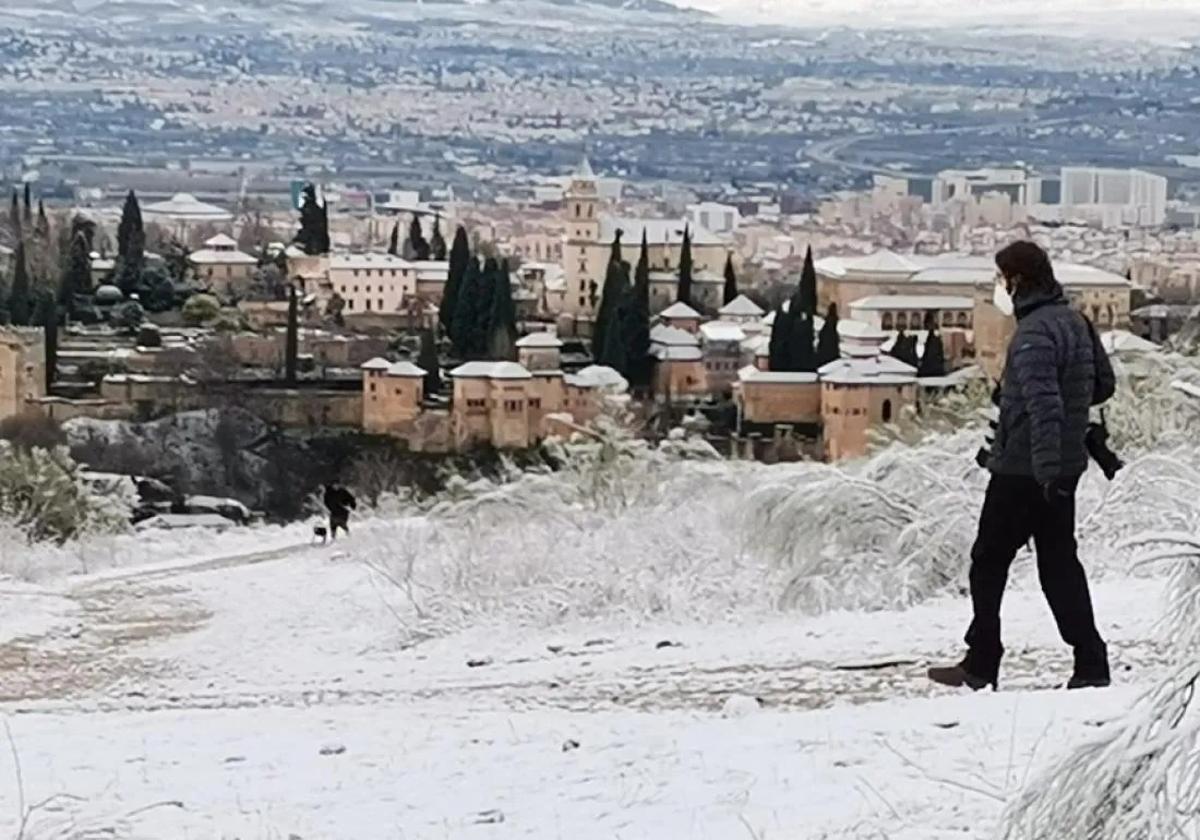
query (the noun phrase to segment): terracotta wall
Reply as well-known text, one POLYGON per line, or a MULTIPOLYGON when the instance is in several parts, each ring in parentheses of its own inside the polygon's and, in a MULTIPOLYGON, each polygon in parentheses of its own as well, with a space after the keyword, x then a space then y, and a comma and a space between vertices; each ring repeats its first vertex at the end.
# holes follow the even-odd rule
POLYGON ((869 428, 897 419, 904 408, 916 402, 916 384, 896 385, 845 385, 826 382, 821 384, 822 417, 826 456, 831 461, 860 457, 867 453, 869 446, 869 428))
POLYGON ((703 360, 693 361, 660 361, 655 364, 654 389, 656 396, 672 399, 704 396, 708 389, 703 360))
POLYGON ((45 364, 44 346, 40 330, 23 330, 19 338, 10 341, 0 334, 0 419, 26 412, 27 401, 44 396, 45 364))
POLYGON ((764 424, 817 423, 821 421, 821 385, 816 382, 809 384, 757 383, 751 380, 741 384, 740 389, 744 421, 749 423, 764 424))
POLYGON ((392 377, 381 371, 365 371, 362 398, 362 424, 365 431, 380 434, 391 433, 404 428, 420 414, 423 397, 423 379, 418 377, 392 377))

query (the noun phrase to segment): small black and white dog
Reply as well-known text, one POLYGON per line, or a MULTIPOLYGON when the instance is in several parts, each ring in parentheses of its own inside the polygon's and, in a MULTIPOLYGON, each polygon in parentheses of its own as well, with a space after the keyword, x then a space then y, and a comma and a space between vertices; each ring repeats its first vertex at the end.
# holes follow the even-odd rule
POLYGON ((328 531, 325 525, 316 525, 313 529, 313 544, 319 539, 322 545, 326 544, 328 537, 328 531))

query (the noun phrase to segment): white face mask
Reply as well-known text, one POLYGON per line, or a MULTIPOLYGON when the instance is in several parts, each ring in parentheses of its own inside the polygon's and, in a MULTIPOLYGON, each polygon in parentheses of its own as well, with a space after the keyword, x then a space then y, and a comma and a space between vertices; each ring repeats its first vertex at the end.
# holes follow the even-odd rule
POLYGON ((1002 281, 998 281, 994 286, 993 301, 994 306, 1006 316, 1011 317, 1014 313, 1014 304, 1012 298, 1005 285, 1002 281))

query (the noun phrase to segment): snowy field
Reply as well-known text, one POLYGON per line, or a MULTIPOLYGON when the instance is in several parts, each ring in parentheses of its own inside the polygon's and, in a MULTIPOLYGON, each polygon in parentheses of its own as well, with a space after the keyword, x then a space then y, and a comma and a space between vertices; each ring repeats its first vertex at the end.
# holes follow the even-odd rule
POLYGON ((1161 565, 1131 571, 1128 518, 1105 513, 1135 507, 1139 529, 1177 530, 1195 525, 1195 503, 1165 485, 1195 478, 1195 453, 1134 465, 1115 486, 1090 477, 1081 497, 1081 544, 1091 570, 1099 620, 1112 649, 1116 686, 1074 694, 1059 689, 1071 668, 1026 557, 1019 559, 1004 615, 1008 652, 999 693, 962 694, 928 685, 923 668, 957 658, 969 608, 960 588, 983 478, 970 463, 974 436, 960 436, 843 471, 817 465, 769 466, 710 462, 686 451, 650 455, 614 438, 555 476, 527 476, 508 484, 459 486, 434 508, 363 517, 351 538, 329 548, 309 546, 303 527, 234 532, 210 541, 179 534, 156 537, 154 562, 142 553, 24 583, 0 582, 0 707, 8 741, 0 758, 0 837, 40 838, 511 838, 984 838, 998 836, 1006 807, 1052 762, 1117 727, 1137 698, 1179 662, 1179 651, 1159 624, 1174 583, 1161 565))

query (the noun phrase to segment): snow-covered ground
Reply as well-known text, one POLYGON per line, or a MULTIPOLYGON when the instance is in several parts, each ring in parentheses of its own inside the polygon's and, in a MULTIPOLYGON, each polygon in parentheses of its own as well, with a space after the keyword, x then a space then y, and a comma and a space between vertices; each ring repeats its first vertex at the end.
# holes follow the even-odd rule
MULTIPOLYGON (((967 608, 964 599, 940 598, 903 612, 832 612, 812 619, 786 613, 717 623, 580 621, 542 628, 485 624, 404 649, 395 593, 353 556, 372 536, 367 532, 334 549, 296 549, 278 555, 75 579, 57 589, 79 607, 64 629, 18 643, 27 661, 5 663, 4 713, 20 763, 25 807, 63 793, 75 798, 35 814, 34 824, 65 818, 126 826, 133 837, 345 838, 522 837, 555 838, 987 837, 1004 803, 1032 769, 1121 712, 1163 659, 1152 630, 1161 581, 1110 576, 1096 586, 1097 607, 1114 650, 1120 687, 1083 696, 1053 690, 1070 668, 1037 588, 1021 584, 1005 606, 1011 656, 1000 694, 965 696, 932 688, 921 677, 925 664, 955 656, 967 608)), ((0 760, 0 833, 13 830, 18 787, 10 762, 0 760)))

